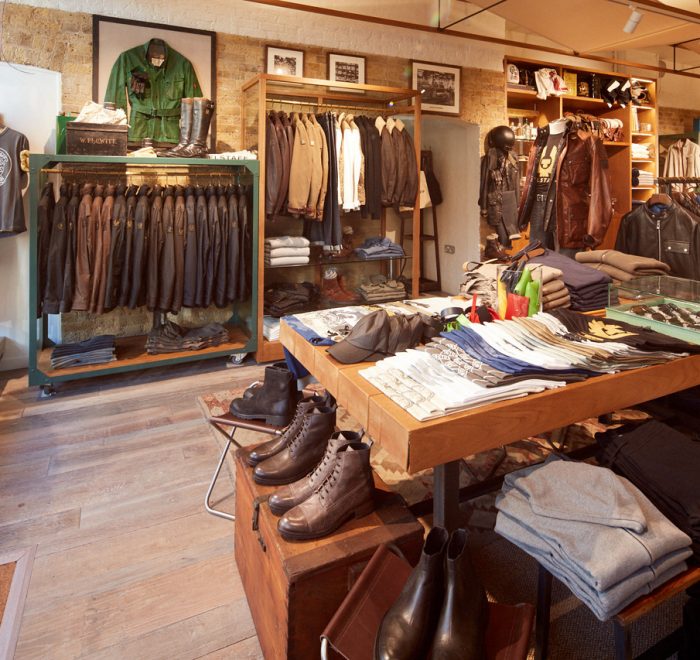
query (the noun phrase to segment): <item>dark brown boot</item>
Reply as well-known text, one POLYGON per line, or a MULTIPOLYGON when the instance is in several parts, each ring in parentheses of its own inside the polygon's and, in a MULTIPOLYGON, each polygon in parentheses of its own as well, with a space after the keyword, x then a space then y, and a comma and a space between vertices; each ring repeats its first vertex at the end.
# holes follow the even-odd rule
POLYGON ((448 532, 443 528, 435 527, 428 533, 420 559, 410 576, 397 600, 384 616, 375 641, 374 660, 424 660, 428 654, 442 606, 444 590, 444 566, 445 550, 448 540, 448 532))
POLYGON ((159 157, 180 157, 181 152, 189 145, 191 136, 193 119, 193 98, 183 98, 181 101, 181 107, 179 124, 180 136, 178 144, 174 147, 164 152, 158 153, 159 157))
POLYGON ((363 433, 346 431, 333 433, 329 441, 323 457, 312 473, 307 477, 283 487, 270 496, 268 503, 273 514, 280 516, 310 497, 318 486, 323 483, 333 469, 337 452, 342 447, 351 443, 360 443, 363 433))
POLYGON ((193 121, 189 144, 179 152, 178 156, 188 158, 207 158, 208 152, 206 142, 210 124, 214 110, 214 103, 208 99, 204 98, 195 98, 193 101, 193 121))
POLYGON ((293 375, 288 369, 268 365, 265 370, 265 377, 264 384, 255 390, 249 398, 237 398, 232 401, 229 409, 232 414, 243 419, 258 419, 263 420, 268 424, 276 426, 284 426, 288 425, 294 414, 300 395, 296 386, 296 380, 293 375))
POLYGON ((321 285, 321 297, 325 302, 334 304, 338 303, 347 304, 351 304, 357 302, 358 298, 342 289, 339 283, 339 277, 335 268, 328 268, 324 274, 321 285))
POLYGON ((445 557, 445 595, 439 620, 433 641, 431 656, 432 660, 482 660, 486 657, 485 650, 485 633, 488 623, 488 604, 486 594, 470 558, 467 543, 468 536, 465 529, 457 529, 451 534, 445 557))
POLYGON ((510 261, 510 257, 504 250, 498 240, 497 234, 492 234, 486 237, 486 243, 483 255, 483 260, 488 260, 495 259, 499 261, 510 261))
POLYGON ((327 392, 325 395, 313 395, 302 399, 297 405, 296 411, 293 419, 280 436, 256 446, 249 454, 247 458, 248 465, 254 467, 261 462, 277 454, 285 448, 293 439, 301 427, 304 417, 313 407, 322 406, 326 406, 335 409, 336 405, 334 397, 327 392))
POLYGON ((309 474, 322 458, 328 441, 335 429, 336 409, 328 407, 313 407, 303 415, 302 425, 295 436, 283 450, 258 464, 255 468, 253 476, 256 483, 273 486, 289 484, 298 480, 309 474))
POLYGON ((349 520, 366 516, 374 510, 374 484, 369 459, 370 445, 366 443, 350 443, 338 448, 333 467, 324 481, 307 499, 287 512, 278 522, 278 529, 285 540, 307 540, 327 536, 349 520))

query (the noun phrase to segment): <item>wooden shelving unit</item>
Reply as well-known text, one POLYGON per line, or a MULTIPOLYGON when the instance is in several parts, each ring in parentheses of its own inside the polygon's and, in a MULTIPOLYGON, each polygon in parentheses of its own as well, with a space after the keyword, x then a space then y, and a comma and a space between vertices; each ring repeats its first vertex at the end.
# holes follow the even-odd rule
MULTIPOLYGON (((561 96, 550 96, 544 100, 537 98, 536 91, 505 85, 508 118, 522 117, 532 121, 534 116, 536 125, 543 126, 569 112, 583 112, 603 118, 615 118, 623 121, 624 140, 618 142, 604 141, 608 155, 614 205, 614 215, 601 248, 613 248, 621 217, 631 209, 633 200, 646 200, 656 187, 632 187, 632 168, 639 168, 653 173, 654 177, 658 176, 658 152, 656 94, 656 80, 625 76, 614 72, 559 65, 537 60, 507 57, 504 64, 504 72, 510 62, 533 71, 542 67, 553 68, 561 75, 572 74, 588 77, 595 75, 604 80, 612 77, 642 82, 647 88, 650 96, 648 105, 629 105, 622 109, 617 103, 611 109, 603 99, 569 94, 561 96), (653 159, 632 159, 632 143, 644 143, 653 147, 653 159), (634 131, 634 112, 637 112, 639 122, 652 126, 650 131, 634 131)), ((521 247, 519 242, 514 249, 521 247)))
MULTIPOLYGON (((266 235, 299 234, 303 221, 285 216, 277 216, 271 220, 265 218, 265 144, 266 116, 269 110, 283 110, 289 112, 317 112, 334 111, 377 116, 408 115, 413 117, 416 164, 420 167, 421 133, 421 98, 418 90, 373 85, 333 82, 326 80, 266 74, 259 74, 243 85, 242 122, 242 148, 257 148, 260 165, 258 216, 258 256, 257 285, 259 293, 256 316, 257 360, 263 362, 282 359, 283 351, 280 341, 270 341, 263 336, 264 292, 273 277, 287 281, 313 280, 320 284, 323 268, 332 265, 344 266, 350 274, 373 272, 395 273, 400 261, 410 283, 407 287, 407 296, 417 297, 419 293, 420 261, 420 241, 413 241, 405 259, 367 260, 323 260, 305 265, 281 268, 264 267, 264 243, 266 235)), ((386 210, 380 219, 361 219, 359 211, 341 215, 341 223, 353 224, 355 247, 369 235, 385 235, 387 227, 386 210)), ((420 210, 417 202, 412 214, 412 235, 420 235, 420 210)))

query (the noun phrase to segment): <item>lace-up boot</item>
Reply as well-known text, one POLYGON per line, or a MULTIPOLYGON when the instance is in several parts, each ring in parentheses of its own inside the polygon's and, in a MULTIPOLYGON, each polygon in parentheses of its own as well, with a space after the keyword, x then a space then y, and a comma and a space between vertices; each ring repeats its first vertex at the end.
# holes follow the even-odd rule
POLYGON ((336 407, 315 406, 304 414, 301 426, 294 437, 284 449, 256 466, 253 476, 256 483, 264 485, 284 485, 297 481, 310 473, 322 458, 329 439, 334 432, 336 417, 336 407))
POLYGON ((310 412, 314 407, 321 406, 331 407, 335 410, 336 406, 335 398, 330 393, 326 392, 324 396, 315 394, 304 398, 298 403, 293 419, 284 430, 281 435, 259 445, 250 452, 246 460, 249 466, 253 467, 282 451, 294 438, 299 431, 303 422, 304 416, 310 412))
POLYGON ((326 478, 310 497, 287 512, 278 522, 278 529, 284 540, 309 540, 329 535, 348 520, 364 517, 374 510, 374 490, 372 474, 369 460, 370 445, 366 443, 349 443, 338 449, 332 469, 326 478))
POLYGON ((269 498, 268 503, 273 514, 280 516, 312 495, 316 488, 322 484, 333 469, 335 462, 336 454, 341 447, 351 443, 360 443, 363 433, 345 431, 335 433, 331 436, 322 459, 311 474, 307 477, 283 487, 276 492, 269 498))

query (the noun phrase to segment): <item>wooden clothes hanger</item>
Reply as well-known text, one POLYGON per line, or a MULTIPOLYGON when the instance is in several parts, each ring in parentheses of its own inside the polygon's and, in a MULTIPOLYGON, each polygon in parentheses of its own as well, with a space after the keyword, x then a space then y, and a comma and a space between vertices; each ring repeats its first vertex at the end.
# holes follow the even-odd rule
POLYGON ((665 206, 672 206, 674 202, 668 194, 664 193, 655 193, 646 201, 646 205, 649 207, 659 204, 665 206))

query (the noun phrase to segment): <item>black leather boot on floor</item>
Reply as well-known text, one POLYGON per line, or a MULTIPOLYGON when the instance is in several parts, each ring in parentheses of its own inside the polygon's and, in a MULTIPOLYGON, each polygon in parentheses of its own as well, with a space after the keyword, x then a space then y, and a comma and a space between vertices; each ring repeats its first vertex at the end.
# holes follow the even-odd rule
POLYGON ((448 532, 443 528, 435 527, 428 533, 420 559, 407 581, 397 600, 384 616, 376 638, 374 656, 375 660, 426 660, 442 605, 444 590, 444 564, 445 550, 448 539, 448 532))
POLYGON ((234 399, 230 405, 230 412, 234 415, 243 419, 258 419, 275 426, 285 426, 289 424, 295 411, 300 396, 296 386, 296 380, 293 375, 288 369, 273 365, 266 367, 263 386, 255 389, 251 396, 234 399))
POLYGON ((471 561, 467 544, 468 533, 463 529, 457 529, 451 533, 445 557, 445 596, 432 647, 431 660, 483 660, 485 656, 485 634, 488 622, 488 604, 484 588, 471 561))

